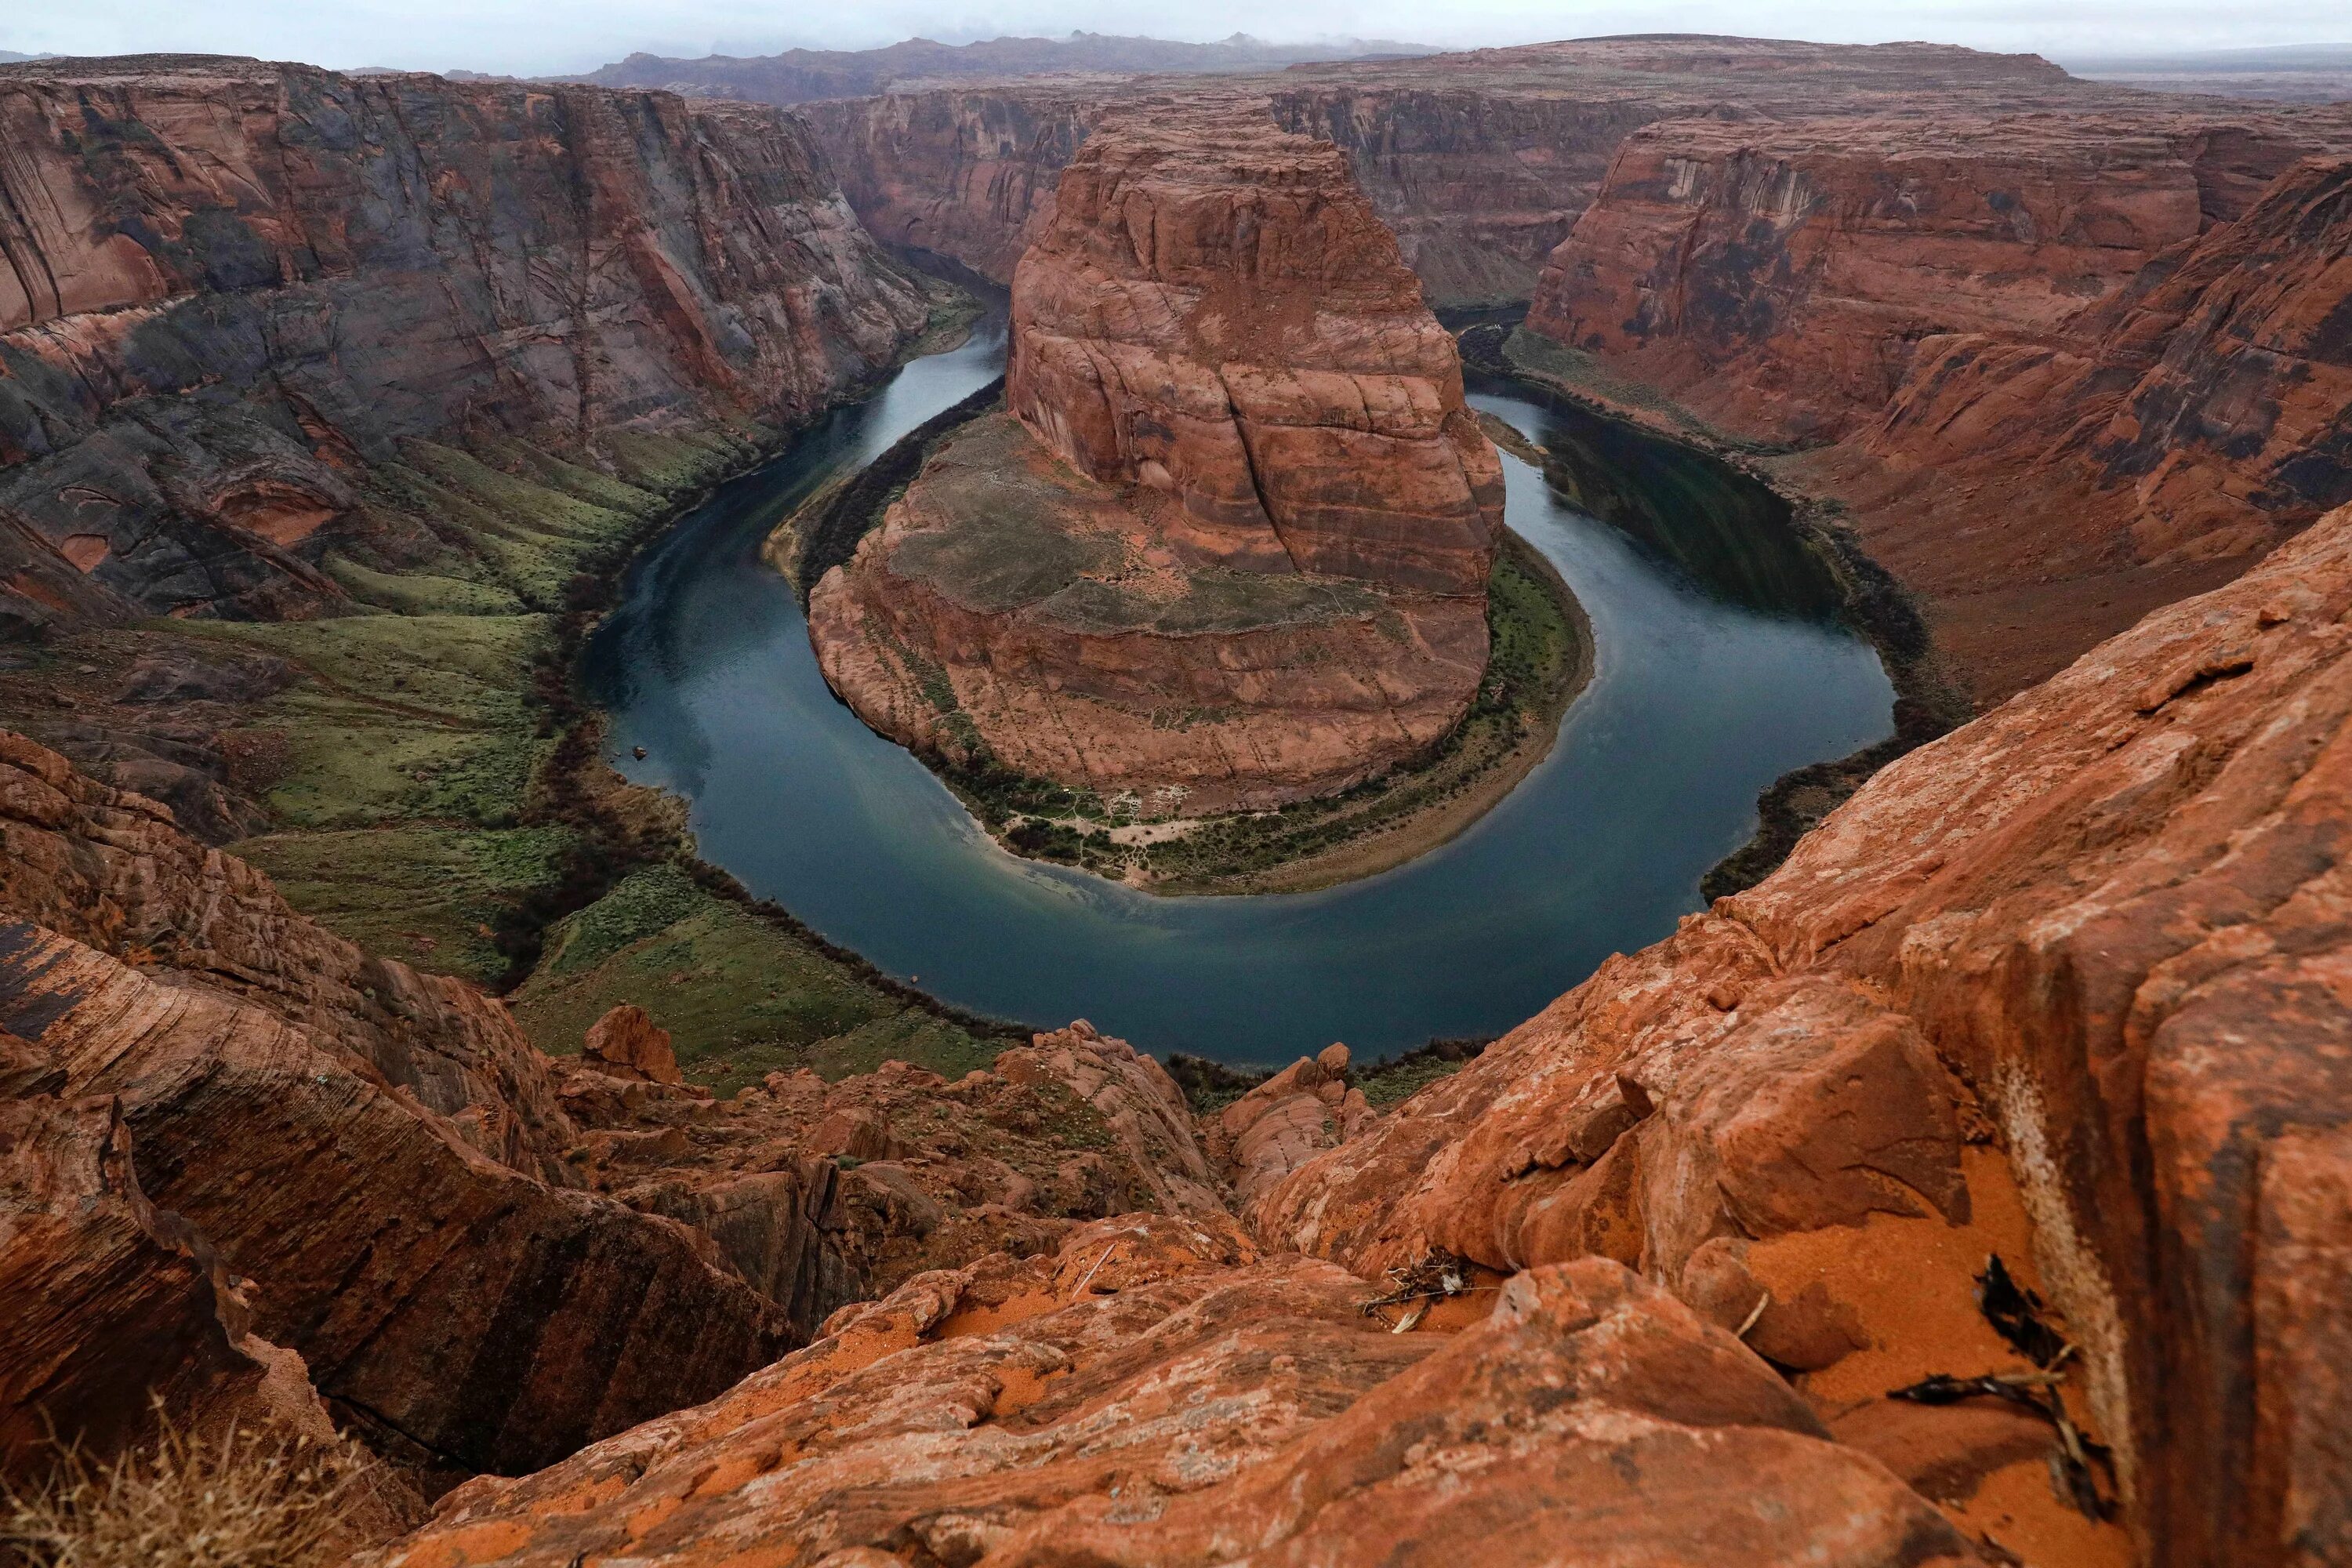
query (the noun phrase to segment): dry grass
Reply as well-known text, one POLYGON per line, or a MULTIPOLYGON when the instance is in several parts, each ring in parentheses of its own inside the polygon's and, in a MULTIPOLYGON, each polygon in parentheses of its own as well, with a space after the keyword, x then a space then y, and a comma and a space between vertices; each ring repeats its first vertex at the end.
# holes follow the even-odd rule
POLYGON ((21 1491, 0 1485, 0 1564, 16 1560, 41 1568, 312 1568, 352 1548, 351 1527, 369 1493, 376 1461, 352 1445, 230 1429, 215 1438, 203 1438, 165 1419, 156 1438, 103 1464, 70 1447, 62 1450, 55 1473, 45 1485, 21 1491))

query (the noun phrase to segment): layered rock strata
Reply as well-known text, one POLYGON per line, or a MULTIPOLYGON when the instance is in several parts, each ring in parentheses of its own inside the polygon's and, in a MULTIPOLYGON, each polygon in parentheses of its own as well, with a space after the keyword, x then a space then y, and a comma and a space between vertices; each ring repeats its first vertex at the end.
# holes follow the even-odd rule
MULTIPOLYGON (((328 1437, 333 1431, 297 1356, 250 1333, 251 1308, 216 1252, 178 1217, 155 1208, 140 1187, 120 1106, 112 1098, 60 1099, 65 1071, 58 1067, 44 1083, 0 1086, 0 1474, 38 1474, 60 1441, 102 1458, 151 1433, 151 1397, 163 1400, 177 1420, 207 1435, 230 1424, 328 1437)), ((21 1054, 36 1048, 12 1037, 8 1048, 21 1054)))
MULTIPOLYGON (((2341 779, 2352 510, 2340 510, 2232 586, 2160 612, 2023 697, 1884 770, 1763 884, 1687 921, 1670 941, 1604 968, 1460 1073, 1291 1178, 1255 1210, 1265 1237, 1370 1270, 1443 1247, 1493 1268, 1530 1268, 1597 1251, 1636 1265, 1698 1306, 1739 1312, 1758 1291, 1720 1283, 1727 1267, 1772 1292, 1749 1342, 1801 1368, 1822 1349, 1773 1344, 1771 1313, 1818 1285, 1819 1307, 1883 1350, 1906 1339, 1902 1317, 1967 1284, 1941 1257, 1952 1226, 1997 1226, 2000 1184, 1968 1152, 1979 1140, 2005 1152, 2049 1295, 2063 1308, 2140 1552, 2154 1563, 2317 1561, 2343 1545, 2347 1504, 2337 1440, 2352 1425, 2339 1381, 2306 1373, 2343 1356, 2352 1325, 2315 1300, 2352 1237, 2335 1194, 2352 1110, 2344 1061, 2341 779)), ((1836 1358, 1805 1384, 1831 1400, 1848 1391, 1860 1356, 1836 1358)))
POLYGON ((304 616, 342 605, 335 562, 395 568, 468 541, 402 480, 412 443, 518 436, 593 468, 629 473, 627 437, 655 433, 747 442, 761 426, 803 418, 887 362, 927 315, 921 291, 871 246, 800 124, 771 110, 686 104, 667 94, 376 77, 214 58, 154 57, 0 68, 0 601, 21 625, 145 614, 304 616))
MULTIPOLYGON (((581 1561, 1067 1563, 1451 1562, 1469 1537, 1496 1563, 2325 1563, 2345 1546, 2342 1280, 2352 1248, 2346 1200, 2341 795, 2351 509, 2338 510, 2235 585, 2155 616, 2046 685, 1880 773, 1771 879, 1600 973, 1465 1068, 1259 1193, 1252 1244, 1211 1223, 1115 1219, 1071 1231, 1057 1251, 919 1275, 718 1401, 618 1436, 534 1478, 470 1485, 415 1537, 372 1560, 389 1568, 581 1561), (2022 1374, 2092 1440, 2072 1503, 2053 1490, 2054 1423, 2011 1399, 1895 1402, 1889 1391, 1935 1375, 2022 1374), (2004 1262, 2049 1340, 1995 1332, 1979 1300, 2003 1306, 1988 1255, 2004 1262)), ((1239 1116, 1242 1134, 1337 1081, 1338 1058, 1298 1065, 1239 1116)))
POLYGON ((1845 442, 1797 464, 1799 477, 1848 496, 1863 512, 1871 551, 1937 604, 1944 638, 1999 691, 2040 675, 2053 657, 2161 600, 2229 576, 2327 510, 2352 500, 2352 356, 2344 324, 2352 297, 2352 162, 2315 158, 2286 171, 2244 215, 2170 248, 2117 291, 2045 336, 1957 332, 1921 339, 1892 401, 1845 442))
POLYGON ((901 1063, 837 1085, 784 1073, 725 1102, 686 1082, 639 1011, 616 1007, 579 1059, 551 1063, 525 1041, 502 1005, 458 982, 371 957, 291 911, 262 874, 179 831, 163 806, 80 775, 56 754, 0 731, 0 1263, 10 1335, 0 1359, 0 1475, 32 1456, 51 1419, 106 1447, 140 1430, 152 1391, 188 1420, 264 1418, 324 1430, 312 1383, 338 1420, 431 1479, 530 1469, 644 1418, 711 1394, 809 1336, 843 1303, 987 1252, 1047 1253, 1086 1221, 1153 1209, 1232 1225, 1178 1090, 1157 1063, 1083 1024, 1040 1037, 955 1084, 901 1063))
POLYGON ((384 1567, 569 1563, 607 1556, 647 1563, 1136 1564, 1451 1561, 1475 1537, 1482 1563, 1706 1562, 1957 1564, 1973 1555, 1968 1542, 1882 1467, 1830 1441, 1811 1412, 1734 1338, 1618 1266, 1598 1258, 1515 1278, 1481 1324, 1455 1337, 1393 1333, 1361 1311, 1362 1284, 1339 1268, 1290 1255, 1250 1262, 1220 1237, 1118 1222, 1075 1235, 1057 1257, 922 1276, 715 1404, 637 1430, 523 1482, 480 1482, 454 1496, 420 1535, 368 1561, 384 1567))
POLYGON ((1474 696, 1486 660, 1485 588, 1501 520, 1500 465, 1465 407, 1454 351, 1330 148, 1282 133, 1248 109, 1188 118, 1146 114, 1095 135, 1063 177, 1055 220, 1016 274, 1006 415, 980 419, 939 450, 846 565, 811 593, 811 632, 834 688, 884 733, 961 760, 984 752, 1021 772, 1195 810, 1261 806, 1341 788, 1405 760, 1448 732, 1474 696))
POLYGON ((2202 218, 2195 174, 2152 129, 2030 118, 1998 122, 1810 121, 1767 128, 1675 121, 1640 131, 1618 151, 1601 196, 1549 261, 1527 321, 1531 330, 1630 369, 1728 425, 1803 437, 1834 437, 1884 405, 1904 377, 1914 342, 1938 331, 2040 334, 2121 285, 2161 250, 2196 237, 2202 218))
POLYGON ((1211 82, 1042 80, 888 89, 877 97, 805 105, 854 207, 880 238, 943 252, 1003 283, 1049 216, 1054 180, 1087 132, 1123 100, 1149 91, 1201 102, 1245 91, 1264 99, 1284 128, 1336 143, 1435 305, 1462 306, 1528 300, 1545 261, 1594 195, 1618 144, 1642 125, 1695 115, 1799 119, 1839 110, 1942 116, 2021 110, 2075 110, 2141 99, 2072 79, 2042 59, 1919 44, 1859 47, 1702 37, 1594 39, 1399 59, 1297 65, 1279 76, 1211 82))

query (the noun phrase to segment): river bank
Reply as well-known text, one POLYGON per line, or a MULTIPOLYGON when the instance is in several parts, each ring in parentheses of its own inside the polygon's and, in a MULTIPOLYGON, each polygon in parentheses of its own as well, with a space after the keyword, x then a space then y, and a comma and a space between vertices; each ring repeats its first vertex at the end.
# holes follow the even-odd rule
MULTIPOLYGON (((1972 718, 1973 706, 1941 653, 1914 596, 1865 551, 1842 500, 1799 487, 1769 463, 1798 449, 1720 431, 1659 391, 1614 371, 1592 356, 1529 333, 1512 320, 1474 323, 1457 334, 1465 366, 1527 389, 1557 408, 1629 426, 1721 468, 1772 498, 1777 515, 1749 519, 1750 526, 1781 527, 1819 563, 1834 587, 1837 616, 1873 644, 1895 689, 1895 734, 1842 757, 1807 764, 1775 778, 1757 797, 1758 824, 1754 837, 1707 871, 1700 889, 1708 900, 1752 887, 1784 861, 1800 839, 1885 765, 1972 718)), ((1625 491, 1585 486, 1580 499, 1604 520, 1654 534, 1642 498, 1625 491)), ((1526 454, 1577 491, 1576 473, 1592 471, 1579 455, 1536 448, 1526 454)))
MULTIPOLYGON (((833 437, 688 517, 639 556, 583 658, 583 693, 610 717, 605 756, 628 778, 688 801, 699 855, 900 981, 980 1014, 1035 1019, 1080 1016, 1153 1053, 1182 1051, 1237 1065, 1283 1063, 1339 1039, 1364 1063, 1441 1038, 1489 1035, 1538 1009, 1609 955, 1653 940, 1699 904, 1699 877, 1751 836, 1756 793, 1792 766, 1852 752, 1888 733, 1891 692, 1874 650, 1838 622, 1819 563, 1791 543, 1712 573, 1679 563, 1744 535, 1677 501, 1658 543, 1595 520, 1521 457, 1504 456, 1507 524, 1567 580, 1591 623, 1596 668, 1547 756, 1465 831, 1385 872, 1308 891, 1239 898, 1164 898, 1065 866, 1005 854, 936 774, 838 702, 819 669, 794 588, 761 556, 778 523, 839 477, 870 465, 908 432, 987 387, 1001 372, 1002 331, 992 325, 962 351, 918 362, 833 437)), ((1560 448, 1563 422, 1525 395, 1475 390, 1472 405, 1560 448)))
POLYGON ((354 599, 352 614, 298 622, 157 621, 0 649, 0 724, 89 757, 128 786, 163 797, 192 829, 268 873, 295 908, 370 951, 504 994, 533 1042, 553 1054, 575 1053, 587 1024, 622 999, 654 1005, 693 1077, 726 1092, 776 1068, 808 1066, 837 1077, 898 1056, 960 1074, 1027 1030, 949 1005, 822 937, 696 855, 684 800, 624 781, 604 760, 604 716, 573 686, 575 665, 632 560, 684 518, 872 399, 910 362, 961 344, 986 307, 967 293, 940 288, 929 323, 890 366, 841 394, 831 411, 792 431, 744 424, 611 437, 608 471, 593 470, 509 439, 462 449, 415 444, 391 481, 465 530, 469 549, 406 574, 330 563, 354 599))

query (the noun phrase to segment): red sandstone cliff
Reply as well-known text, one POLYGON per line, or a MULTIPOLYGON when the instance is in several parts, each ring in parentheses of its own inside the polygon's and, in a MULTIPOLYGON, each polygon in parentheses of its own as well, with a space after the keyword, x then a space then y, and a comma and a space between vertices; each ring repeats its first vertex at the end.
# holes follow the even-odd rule
MULTIPOLYGON (((1102 114, 1141 91, 1209 102, 1241 90, 1265 99, 1285 129, 1334 142, 1436 306, 1526 300, 1547 258, 1593 198, 1616 148, 1633 130, 1660 121, 1703 117, 1770 121, 1854 112, 1935 120, 2039 110, 2071 115, 2144 102, 2146 96, 2078 81, 2042 59, 1916 43, 1863 47, 1698 37, 1586 39, 1393 60, 1296 66, 1277 76, 1189 83, 1164 76, 1130 83, 1039 80, 889 90, 877 97, 805 105, 854 207, 881 238, 943 252, 1003 282, 1049 212, 1054 179, 1102 114)), ((2274 141, 2267 110, 2212 114, 2213 141, 2274 141)))
MULTIPOLYGON (((565 1563, 605 1554, 654 1563, 972 1562, 992 1564, 1445 1562, 1580 1563, 2289 1564, 2328 1562, 2345 1550, 2352 1189, 2342 876, 2352 508, 2336 511, 2234 585, 2158 614, 2042 687, 1880 773, 1767 881, 1598 973, 1465 1068, 1292 1173, 1252 1205, 1258 1241, 1157 1219, 1105 1222, 1025 1262, 1005 1256, 919 1276, 720 1399, 618 1436, 536 1477, 469 1485, 420 1533, 369 1560, 391 1567, 565 1563), (2009 1399, 1893 1402, 1888 1390, 1927 1377, 2031 1370, 1975 1300, 1990 1252, 2051 1302, 2058 1393, 2120 1525, 2096 1522, 2053 1493, 2053 1423, 2009 1399)), ((1329 1068, 1305 1063, 1240 1124, 1320 1097, 1329 1068)))
POLYGON ((1847 442, 1802 461, 1798 473, 1853 499, 1874 553, 1941 605, 1942 637, 1997 692, 2036 677, 2078 640, 2105 631, 2151 604, 2231 574, 2326 510, 2352 500, 2352 364, 2344 325, 2352 290, 2352 162, 2316 159, 2284 174, 2248 212, 2160 256, 2126 287, 2041 340, 1976 333, 1925 338, 1895 398, 1847 442))
POLYGON ((320 567, 331 553, 393 566, 443 547, 449 522, 373 481, 412 441, 516 434, 598 467, 614 432, 744 435, 807 416, 886 362, 926 316, 920 291, 874 249, 799 123, 772 110, 687 104, 662 93, 337 75, 307 68, 207 58, 157 57, 0 68, 0 611, 17 621, 142 614, 308 615, 337 605, 343 593, 320 567))
MULTIPOLYGON (((533 1468, 642 1419, 715 1394, 809 1335, 842 1304, 985 1252, 1048 1253, 1087 1221, 1155 1208, 1232 1227, 1177 1089, 1155 1062, 1082 1025, 1035 1039, 954 1084, 901 1064, 836 1085, 782 1073, 723 1103, 692 1087, 545 1059, 495 1002, 460 982, 371 957, 292 911, 260 872, 181 833, 165 807, 77 773, 60 756, 0 731, 0 1476, 32 1469, 50 1423, 105 1451, 142 1428, 151 1389, 187 1420, 267 1419, 323 1433, 326 1407, 393 1458, 440 1479, 533 1468)), ((593 1041, 617 1051, 615 1018, 593 1041)), ((660 1059, 643 1039, 630 1061, 660 1059)))
POLYGON ((900 740, 961 758, 984 750, 1021 772, 1140 797, 1150 812, 1263 806, 1340 788, 1409 758, 1448 732, 1474 696, 1486 660, 1485 586, 1501 522, 1500 466, 1465 407, 1455 351, 1330 147, 1282 133, 1244 103, 1221 111, 1147 110, 1095 134, 1063 176, 1055 216, 1015 274, 1007 407, 958 433, 810 601, 811 630, 829 681, 871 724, 900 740))

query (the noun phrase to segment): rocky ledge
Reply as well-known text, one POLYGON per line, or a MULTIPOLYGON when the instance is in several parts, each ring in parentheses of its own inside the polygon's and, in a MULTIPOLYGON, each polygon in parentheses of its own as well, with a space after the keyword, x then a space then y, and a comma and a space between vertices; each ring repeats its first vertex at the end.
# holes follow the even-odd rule
POLYGON ((1500 465, 1465 409, 1455 352, 1332 147, 1278 132, 1256 104, 1143 113, 1097 133, 1063 177, 1055 218, 1016 272, 1007 414, 980 419, 938 452, 845 566, 828 573, 811 593, 811 629, 828 679, 870 724, 905 743, 1162 806, 1255 808, 1330 793, 1394 766, 1441 740, 1470 707, 1486 661, 1486 588, 1501 525, 1500 465))

